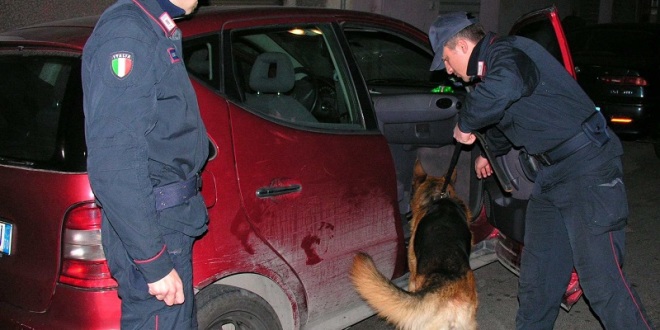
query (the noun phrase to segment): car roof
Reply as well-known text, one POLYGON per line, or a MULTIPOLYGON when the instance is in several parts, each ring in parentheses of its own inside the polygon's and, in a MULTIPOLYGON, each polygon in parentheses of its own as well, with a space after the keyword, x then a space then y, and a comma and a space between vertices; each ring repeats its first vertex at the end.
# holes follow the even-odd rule
POLYGON ((5 44, 40 44, 52 47, 72 48, 81 50, 88 37, 91 33, 98 18, 97 16, 84 17, 50 22, 32 25, 0 33, 0 43, 5 44))
POLYGON ((295 18, 300 21, 308 20, 312 17, 324 17, 325 20, 335 20, 348 19, 356 21, 394 25, 401 30, 407 30, 413 33, 420 33, 421 31, 410 24, 391 17, 379 14, 358 11, 327 8, 301 7, 261 6, 211 6, 199 8, 193 19, 185 19, 177 23, 183 31, 185 36, 189 36, 219 30, 218 25, 230 21, 253 21, 258 20, 265 25, 272 23, 283 23, 288 19, 295 18))
MULTIPOLYGON (((185 36, 203 34, 219 30, 221 24, 230 21, 247 21, 262 20, 264 24, 268 24, 269 20, 282 22, 288 18, 297 17, 316 17, 353 19, 365 22, 394 23, 398 28, 419 32, 418 29, 407 23, 379 14, 347 10, 323 8, 299 7, 249 6, 209 6, 200 8, 193 19, 183 19, 177 21, 185 36)), ((88 16, 31 25, 0 33, 0 44, 38 44, 53 47, 62 47, 81 51, 87 39, 92 32, 99 16, 88 16)))

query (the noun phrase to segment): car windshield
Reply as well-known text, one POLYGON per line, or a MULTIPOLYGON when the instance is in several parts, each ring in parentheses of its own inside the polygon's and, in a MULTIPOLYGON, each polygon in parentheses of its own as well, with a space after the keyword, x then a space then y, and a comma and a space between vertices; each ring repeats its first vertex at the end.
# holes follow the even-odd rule
POLYGON ((79 170, 84 168, 84 143, 82 122, 81 91, 79 85, 79 78, 69 79, 80 75, 77 62, 70 58, 55 56, 15 56, 0 56, 0 71, 3 75, 0 79, 0 160, 5 163, 58 170, 75 169, 79 170), (69 124, 77 125, 80 132, 74 133, 67 133, 59 126, 65 120, 61 110, 71 104, 79 114, 76 119, 69 117, 69 124), (76 145, 78 159, 75 165, 65 164, 66 147, 62 145, 58 146, 58 141, 68 139, 67 146, 76 145), (60 134, 74 134, 60 140, 60 134), (68 86, 79 86, 74 88, 68 86))

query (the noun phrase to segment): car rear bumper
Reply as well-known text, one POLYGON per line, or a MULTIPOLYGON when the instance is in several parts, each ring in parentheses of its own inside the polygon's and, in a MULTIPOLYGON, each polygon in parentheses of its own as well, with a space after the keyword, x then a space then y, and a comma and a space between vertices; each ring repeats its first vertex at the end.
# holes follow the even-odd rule
POLYGON ((623 139, 632 140, 639 140, 648 139, 659 126, 660 118, 658 106, 654 104, 604 104, 600 106, 601 110, 607 119, 612 130, 623 139))
POLYGON ((58 285, 50 307, 44 313, 30 312, 5 303, 0 303, 0 329, 85 329, 89 330, 96 329, 120 329, 120 302, 116 290, 98 291, 87 291, 64 285, 58 285))

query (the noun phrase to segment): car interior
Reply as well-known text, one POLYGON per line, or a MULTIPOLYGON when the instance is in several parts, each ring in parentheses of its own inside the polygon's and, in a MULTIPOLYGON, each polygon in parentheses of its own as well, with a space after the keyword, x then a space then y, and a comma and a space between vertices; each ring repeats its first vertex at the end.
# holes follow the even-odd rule
POLYGON ((84 154, 84 139, 82 125, 82 105, 80 101, 82 93, 79 83, 79 67, 73 59, 60 56, 30 55, 26 56, 4 56, 0 61, 0 72, 3 72, 3 77, 0 81, 0 158, 4 163, 63 171, 79 171, 85 169, 84 154), (79 129, 79 133, 73 133, 74 129, 79 129))
POLYGON ((273 117, 292 122, 319 122, 311 113, 311 112, 293 97, 286 94, 293 89, 295 81, 295 74, 293 68, 292 62, 286 54, 279 52, 265 52, 258 55, 253 64, 250 72, 249 81, 249 86, 251 90, 256 91, 256 93, 246 93, 246 106, 273 117))
POLYGON ((350 105, 347 93, 350 82, 333 55, 324 31, 330 27, 318 26, 285 26, 266 29, 238 31, 232 33, 232 57, 235 76, 238 81, 244 106, 275 119, 287 121, 314 127, 335 129, 364 129, 361 117, 355 105, 350 105))

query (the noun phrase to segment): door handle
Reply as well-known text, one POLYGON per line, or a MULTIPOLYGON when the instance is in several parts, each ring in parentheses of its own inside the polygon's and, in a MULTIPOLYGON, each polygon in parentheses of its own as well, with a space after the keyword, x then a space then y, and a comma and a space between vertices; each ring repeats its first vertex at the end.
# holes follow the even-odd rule
POLYGON ((287 194, 296 193, 302 191, 302 187, 299 183, 286 186, 272 186, 259 188, 256 192, 256 196, 259 198, 266 198, 275 197, 287 194))

